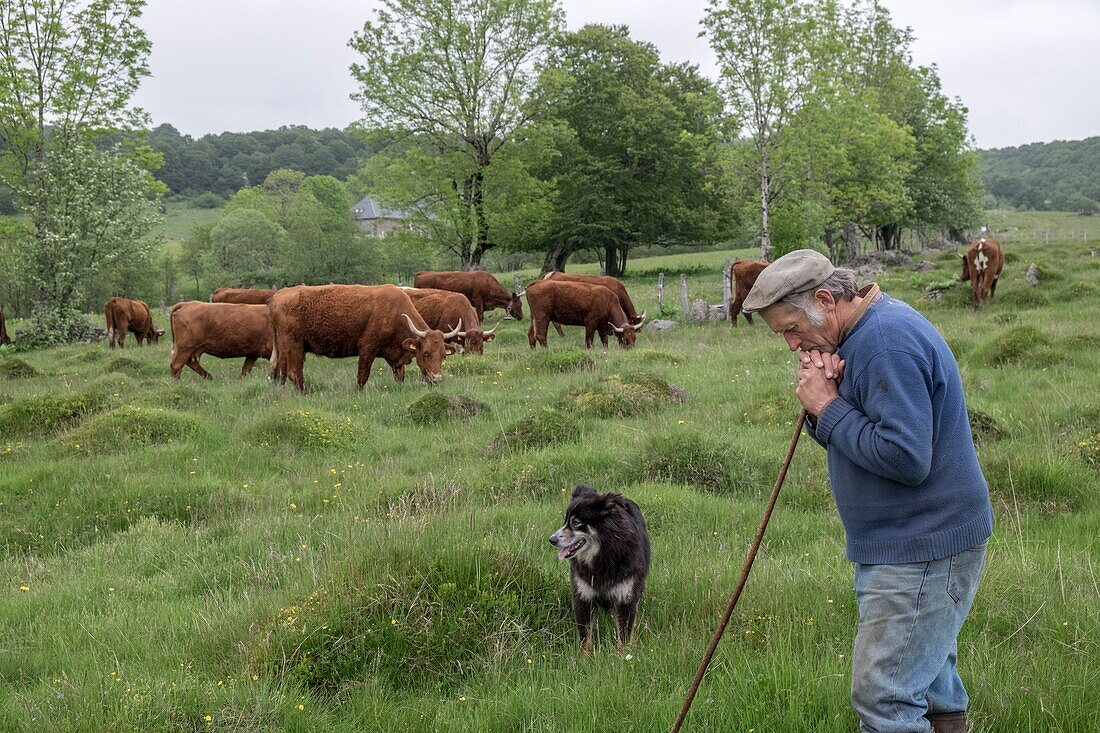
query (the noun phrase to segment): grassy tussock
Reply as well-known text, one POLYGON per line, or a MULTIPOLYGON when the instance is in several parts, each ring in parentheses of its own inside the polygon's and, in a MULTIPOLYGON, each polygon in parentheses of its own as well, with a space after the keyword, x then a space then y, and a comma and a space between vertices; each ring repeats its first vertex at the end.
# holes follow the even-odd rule
POLYGON ((583 351, 559 351, 539 348, 535 350, 528 361, 527 366, 534 373, 564 373, 590 370, 594 368, 596 363, 593 357, 583 351))
POLYGON ((651 435, 640 452, 640 477, 647 481, 689 485, 704 490, 717 493, 743 493, 759 490, 765 475, 765 467, 759 465, 734 447, 715 438, 684 428, 660 435, 651 435))
POLYGON ((560 589, 561 581, 520 555, 487 550, 452 536, 452 542, 433 549, 433 559, 426 564, 420 559, 423 549, 404 541, 395 542, 341 572, 339 579, 321 586, 310 595, 279 610, 264 647, 255 656, 260 669, 277 674, 321 696, 340 698, 368 679, 395 691, 450 687, 464 680, 490 671, 504 658, 529 651, 532 647, 559 646, 564 640, 562 618, 569 614, 567 603, 560 589))
POLYGON ((500 454, 505 452, 528 450, 571 442, 580 438, 584 431, 584 426, 575 416, 551 407, 545 407, 530 413, 514 423, 490 441, 488 449, 491 454, 500 454))
POLYGON ((0 360, 0 378, 13 379, 24 379, 42 376, 42 372, 21 358, 12 356, 0 360))
POLYGON ((94 389, 89 391, 79 392, 57 393, 29 397, 13 402, 0 410, 0 433, 6 437, 29 436, 39 436, 73 427, 86 417, 104 408, 108 399, 104 392, 94 389))
POLYGON ((973 355, 977 362, 990 366, 1001 366, 1011 364, 1023 364, 1039 366, 1046 366, 1059 361, 1058 355, 1052 348, 1051 340, 1034 326, 1019 326, 1000 335, 980 346, 973 355))
POLYGON ((996 303, 1000 305, 1019 309, 1036 308, 1049 305, 1051 301, 1049 296, 1038 287, 1023 287, 1025 288, 1011 290, 994 296, 996 303))
POLYGON ((568 412, 599 418, 620 418, 637 416, 651 411, 661 405, 682 404, 686 397, 685 390, 671 385, 661 377, 651 372, 633 372, 625 375, 613 374, 591 383, 571 389, 558 399, 557 407, 568 412))
POLYGON ((365 438, 365 433, 353 423, 350 417, 340 417, 313 410, 296 409, 262 417, 248 432, 248 439, 253 445, 276 446, 283 444, 305 449, 345 449, 353 447, 365 438))
POLYGON ((431 392, 418 398, 407 408, 406 413, 409 420, 418 425, 435 425, 454 420, 464 420, 473 418, 487 409, 485 404, 471 397, 464 395, 449 395, 436 392, 431 392))
POLYGON ((94 416, 78 429, 65 435, 63 445, 76 446, 76 450, 87 452, 110 451, 131 449, 136 446, 168 443, 197 436, 204 431, 204 424, 191 415, 160 408, 129 405, 122 405, 108 412, 94 416))
POLYGON ((446 360, 444 368, 445 375, 456 377, 471 376, 484 376, 493 374, 501 370, 500 362, 488 356, 469 355, 465 356, 452 356, 446 360))

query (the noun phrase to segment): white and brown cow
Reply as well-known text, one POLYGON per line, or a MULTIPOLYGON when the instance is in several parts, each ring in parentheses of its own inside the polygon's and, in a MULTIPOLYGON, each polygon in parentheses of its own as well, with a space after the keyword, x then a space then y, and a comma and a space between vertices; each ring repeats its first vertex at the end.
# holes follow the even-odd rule
POLYGON ((961 281, 970 281, 974 306, 979 306, 992 299, 1004 264, 1003 252, 999 243, 995 240, 983 238, 972 243, 965 254, 959 253, 962 260, 962 268, 961 281))

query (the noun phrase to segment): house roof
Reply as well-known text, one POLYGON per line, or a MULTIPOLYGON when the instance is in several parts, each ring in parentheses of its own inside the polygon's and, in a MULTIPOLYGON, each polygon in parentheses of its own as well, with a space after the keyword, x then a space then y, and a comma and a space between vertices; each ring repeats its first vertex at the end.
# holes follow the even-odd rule
POLYGON ((403 211, 394 209, 385 209, 380 206, 377 201, 370 196, 366 196, 354 205, 353 210, 354 217, 358 220, 391 219, 399 219, 406 218, 407 214, 403 211))

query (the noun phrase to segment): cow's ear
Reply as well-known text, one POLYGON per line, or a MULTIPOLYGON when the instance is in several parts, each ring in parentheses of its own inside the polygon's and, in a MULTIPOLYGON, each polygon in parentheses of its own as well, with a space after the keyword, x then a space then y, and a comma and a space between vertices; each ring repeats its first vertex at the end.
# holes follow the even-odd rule
POLYGON ((495 338, 495 333, 491 333, 486 335, 485 335, 483 340, 486 342, 493 341, 495 338))
POLYGON ((402 343, 403 348, 409 351, 414 352, 418 351, 418 340, 414 338, 405 338, 402 343))
POLYGON ((456 349, 453 345, 449 344, 445 344, 445 353, 448 355, 452 355, 456 353, 456 349))
POLYGON ((165 332, 165 330, 163 329, 156 329, 157 335, 160 336, 164 336, 165 332))

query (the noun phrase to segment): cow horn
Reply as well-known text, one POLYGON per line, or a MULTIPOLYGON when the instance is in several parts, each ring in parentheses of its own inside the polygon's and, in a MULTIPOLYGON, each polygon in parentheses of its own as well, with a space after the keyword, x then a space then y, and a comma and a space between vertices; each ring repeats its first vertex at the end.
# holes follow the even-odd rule
POLYGON ((616 326, 616 325, 610 322, 608 322, 616 332, 622 334, 625 330, 625 326, 623 327, 616 326))
POLYGON ((959 252, 959 248, 957 245, 956 250, 956 254, 961 258, 965 258, 967 254, 959 252))
POLYGON ((483 331, 483 335, 488 336, 488 335, 492 335, 500 324, 500 322, 498 322, 498 324, 491 329, 486 331, 483 331))
POLYGON ((462 325, 462 321, 463 320, 459 319, 458 324, 453 330, 443 335, 445 340, 455 337, 457 335, 465 335, 460 333, 462 325))
POLYGON ((405 318, 411 331, 418 337, 422 338, 428 334, 428 330, 421 330, 417 328, 411 319, 407 314, 403 313, 401 315, 405 318))
POLYGON ((516 293, 515 292, 515 297, 517 300, 521 298, 525 295, 527 287, 523 291, 516 293))
POLYGON ((645 321, 646 316, 646 312, 643 312, 640 317, 638 323, 634 325, 635 331, 640 331, 645 321))

